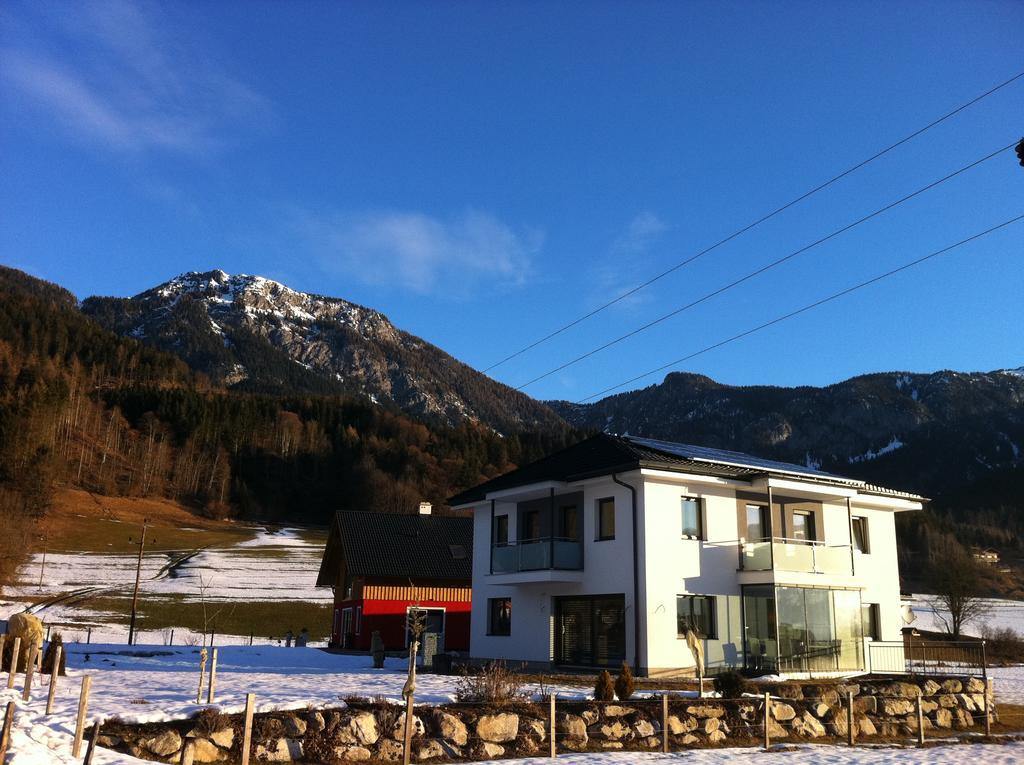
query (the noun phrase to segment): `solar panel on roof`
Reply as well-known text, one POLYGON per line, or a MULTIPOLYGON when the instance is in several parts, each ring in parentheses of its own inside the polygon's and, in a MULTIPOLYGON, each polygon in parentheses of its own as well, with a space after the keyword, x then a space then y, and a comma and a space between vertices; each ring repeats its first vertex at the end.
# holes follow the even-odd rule
POLYGON ((630 442, 686 459, 697 460, 770 471, 807 475, 836 480, 855 481, 851 479, 800 465, 765 459, 743 453, 693 445, 629 436, 624 436, 630 442))

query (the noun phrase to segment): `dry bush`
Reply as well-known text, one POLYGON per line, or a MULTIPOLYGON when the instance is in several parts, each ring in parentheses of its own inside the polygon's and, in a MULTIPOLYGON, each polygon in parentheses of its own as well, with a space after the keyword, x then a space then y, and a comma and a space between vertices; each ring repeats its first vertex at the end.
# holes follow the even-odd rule
POLYGON ((375 715, 378 722, 379 729, 386 734, 394 730, 399 723, 403 713, 403 709, 401 704, 393 703, 384 696, 379 695, 373 698, 373 704, 375 708, 375 715))
POLYGON ((524 700, 529 697, 529 693, 523 690, 523 682, 520 677, 501 662, 489 662, 478 673, 464 675, 456 680, 456 700, 460 702, 503 704, 524 700))
POLYGON ((715 690, 719 693, 722 698, 729 699, 737 699, 741 698, 746 690, 747 683, 744 677, 738 672, 734 670, 727 670, 715 675, 713 682, 715 690))
MULTIPOLYGON (((41 672, 48 675, 52 673, 57 646, 63 646, 63 637, 61 633, 57 631, 52 637, 45 650, 42 661, 41 668, 41 672)), ((62 650, 59 670, 58 674, 62 676, 66 675, 66 660, 67 656, 66 651, 62 650)))
POLYGON ((610 674, 607 670, 603 670, 598 676, 594 690, 594 699, 597 701, 603 701, 605 702, 614 700, 615 694, 615 690, 614 683, 610 674))
POLYGON ((223 714, 216 707, 207 707, 197 712, 192 718, 196 732, 203 736, 207 736, 231 725, 231 718, 223 714))

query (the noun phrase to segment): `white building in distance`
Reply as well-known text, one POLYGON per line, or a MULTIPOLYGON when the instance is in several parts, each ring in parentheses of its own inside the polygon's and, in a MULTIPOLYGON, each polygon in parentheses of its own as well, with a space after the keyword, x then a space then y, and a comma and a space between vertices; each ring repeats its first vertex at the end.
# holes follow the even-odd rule
MULTIPOLYGON (((684 637, 689 626, 703 637, 707 670, 735 667, 755 673, 849 673, 867 670, 867 642, 903 640, 894 514, 922 508, 923 498, 797 465, 765 460, 744 454, 635 437, 601 434, 452 497, 451 506, 474 511, 472 657, 523 662, 538 669, 616 667, 626 660, 642 675, 693 674, 694 659, 684 637)), ((902 667, 902 643, 896 645, 899 656, 888 655, 902 667)))

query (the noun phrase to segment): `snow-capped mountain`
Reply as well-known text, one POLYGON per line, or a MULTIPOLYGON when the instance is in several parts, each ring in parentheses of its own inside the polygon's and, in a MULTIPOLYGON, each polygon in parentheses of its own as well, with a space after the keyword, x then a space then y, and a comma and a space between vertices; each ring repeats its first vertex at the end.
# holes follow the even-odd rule
POLYGON ((500 431, 528 427, 562 425, 558 417, 544 405, 477 372, 426 341, 398 329, 380 312, 341 299, 296 291, 269 278, 218 271, 189 272, 131 298, 87 298, 81 310, 112 330, 173 352, 218 383, 241 389, 278 393, 357 393, 383 404, 391 404, 424 419, 454 424, 467 419, 480 421, 500 431))

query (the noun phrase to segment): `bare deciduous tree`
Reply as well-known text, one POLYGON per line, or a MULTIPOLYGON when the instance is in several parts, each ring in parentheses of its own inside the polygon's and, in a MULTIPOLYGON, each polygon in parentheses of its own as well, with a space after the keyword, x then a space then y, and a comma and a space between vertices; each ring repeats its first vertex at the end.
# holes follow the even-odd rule
POLYGON ((979 564, 965 552, 958 552, 932 565, 930 571, 930 579, 936 593, 929 600, 944 631, 953 638, 959 638, 965 625, 977 621, 987 613, 988 608, 984 599, 980 596, 981 584, 981 570, 979 564))

